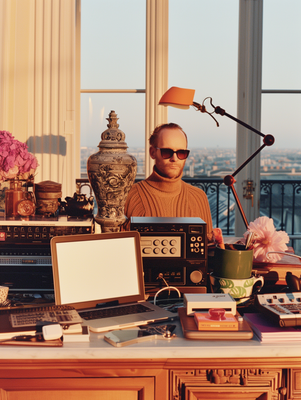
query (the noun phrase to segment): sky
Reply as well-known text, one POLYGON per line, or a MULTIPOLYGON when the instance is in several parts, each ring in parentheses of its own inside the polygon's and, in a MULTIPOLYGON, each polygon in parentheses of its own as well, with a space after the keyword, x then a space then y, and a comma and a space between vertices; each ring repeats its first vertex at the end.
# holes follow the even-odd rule
MULTIPOLYGON (((196 89, 194 100, 201 104, 206 97, 212 97, 214 106, 220 106, 233 116, 237 116, 237 64, 239 0, 169 0, 169 87, 174 86, 196 89)), ((145 0, 82 0, 81 89, 145 89, 145 0)), ((263 29, 263 56, 262 85, 263 89, 301 89, 301 56, 300 52, 301 32, 301 0, 264 0, 263 29)), ((81 146, 97 146, 101 138, 101 134, 107 127, 107 116, 112 109, 118 114, 120 127, 126 134, 126 141, 129 147, 144 147, 144 94, 82 94, 81 109, 81 146)), ((301 94, 262 94, 262 120, 261 131, 265 134, 271 133, 275 138, 274 148, 301 148, 300 119, 301 94)), ((192 108, 186 111, 168 107, 168 120, 177 123, 187 132, 190 148, 219 147, 236 148, 236 123, 226 117, 215 115, 221 125, 217 128, 210 116, 196 111, 192 108)))

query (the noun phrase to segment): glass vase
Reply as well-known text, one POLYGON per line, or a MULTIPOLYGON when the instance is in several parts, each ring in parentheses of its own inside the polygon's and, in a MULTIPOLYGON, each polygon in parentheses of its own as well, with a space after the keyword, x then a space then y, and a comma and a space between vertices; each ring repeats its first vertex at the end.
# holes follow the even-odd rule
POLYGON ((5 192, 5 214, 6 218, 9 217, 14 217, 19 215, 17 210, 18 204, 24 197, 24 190, 22 186, 22 181, 13 179, 9 181, 10 185, 9 190, 8 188, 5 192))

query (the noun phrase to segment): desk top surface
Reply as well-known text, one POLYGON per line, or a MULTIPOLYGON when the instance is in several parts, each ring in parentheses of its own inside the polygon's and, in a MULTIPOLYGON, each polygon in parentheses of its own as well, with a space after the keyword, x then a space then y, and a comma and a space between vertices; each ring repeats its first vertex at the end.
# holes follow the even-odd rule
POLYGON ((12 346, 2 345, 0 351, 0 360, 10 359, 11 360, 29 359, 36 360, 48 359, 75 360, 94 360, 143 359, 147 359, 151 358, 153 360, 190 358, 191 359, 204 359, 208 358, 212 359, 235 358, 245 359, 256 358, 282 358, 301 357, 301 342, 262 343, 255 337, 250 340, 238 341, 226 340, 228 341, 190 340, 183 338, 182 329, 178 320, 175 332, 176 337, 169 339, 156 339, 119 348, 112 346, 103 339, 104 334, 91 333, 90 342, 84 343, 64 343, 63 347, 42 347, 12 346))

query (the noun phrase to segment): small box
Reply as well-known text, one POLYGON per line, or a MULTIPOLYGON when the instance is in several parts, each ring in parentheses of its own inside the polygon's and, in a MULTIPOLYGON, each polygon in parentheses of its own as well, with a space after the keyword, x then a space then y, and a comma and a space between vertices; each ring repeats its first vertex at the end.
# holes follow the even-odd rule
POLYGON ((187 309, 187 315, 194 315, 195 312, 204 312, 202 313, 208 312, 209 309, 214 308, 223 308, 227 313, 230 312, 231 314, 236 315, 236 302, 231 295, 222 293, 200 293, 196 294, 190 293, 184 293, 184 305, 187 309))
POLYGON ((237 331, 238 329, 238 321, 236 317, 232 314, 230 313, 225 313, 224 315, 224 319, 217 320, 212 318, 209 313, 195 313, 194 315, 194 319, 196 323, 198 330, 206 330, 211 331, 209 330, 220 331, 237 331))

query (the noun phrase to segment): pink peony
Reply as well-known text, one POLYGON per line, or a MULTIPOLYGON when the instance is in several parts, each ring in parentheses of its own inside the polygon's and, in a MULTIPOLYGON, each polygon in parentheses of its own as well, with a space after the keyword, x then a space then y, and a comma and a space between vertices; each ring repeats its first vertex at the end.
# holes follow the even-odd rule
POLYGON ((28 147, 26 144, 19 141, 15 139, 10 132, 4 131, 0 131, 0 181, 12 179, 16 178, 20 179, 24 179, 24 175, 25 176, 29 177, 30 174, 33 174, 38 165, 36 157, 32 154, 28 152, 28 147))
POLYGON ((2 180, 6 180, 13 179, 18 175, 19 171, 18 167, 17 166, 13 166, 15 167, 11 168, 7 171, 2 171, 0 172, 2 176, 2 180))
POLYGON ((288 250, 286 243, 290 242, 288 234, 284 231, 276 231, 274 224, 273 219, 266 217, 259 217, 253 222, 249 224, 247 232, 244 233, 244 241, 250 232, 255 232, 254 251, 254 261, 263 262, 275 262, 281 259, 283 255, 277 254, 269 254, 268 259, 265 255, 269 252, 284 252, 288 250))

